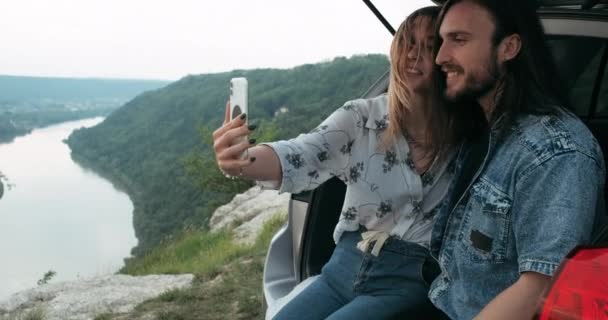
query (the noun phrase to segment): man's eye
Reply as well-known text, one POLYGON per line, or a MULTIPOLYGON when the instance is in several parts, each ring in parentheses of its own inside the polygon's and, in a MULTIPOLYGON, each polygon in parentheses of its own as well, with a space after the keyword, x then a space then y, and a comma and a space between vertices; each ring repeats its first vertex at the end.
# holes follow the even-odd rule
POLYGON ((460 38, 455 38, 454 41, 455 42, 459 44, 464 44, 466 41, 466 39, 460 38))

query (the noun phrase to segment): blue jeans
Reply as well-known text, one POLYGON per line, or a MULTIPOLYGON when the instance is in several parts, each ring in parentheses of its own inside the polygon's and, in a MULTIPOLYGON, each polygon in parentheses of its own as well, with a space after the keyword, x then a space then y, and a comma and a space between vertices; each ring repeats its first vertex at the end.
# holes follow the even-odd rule
POLYGON ((368 252, 362 252, 355 246, 361 239, 360 232, 346 232, 342 236, 329 261, 323 268, 320 277, 316 280, 301 293, 283 307, 273 319, 277 320, 298 319, 390 319, 394 318, 409 319, 426 319, 435 318, 437 311, 427 298, 429 283, 439 271, 434 271, 428 276, 423 275, 423 267, 432 263, 436 266, 427 249, 416 244, 396 239, 391 237, 385 244, 377 257, 368 252))

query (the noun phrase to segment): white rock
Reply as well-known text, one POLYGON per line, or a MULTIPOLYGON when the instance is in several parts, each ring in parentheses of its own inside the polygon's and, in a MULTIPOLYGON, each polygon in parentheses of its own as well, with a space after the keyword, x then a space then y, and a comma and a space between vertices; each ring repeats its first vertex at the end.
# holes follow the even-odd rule
POLYGON ((115 313, 129 312, 138 304, 146 300, 156 297, 162 293, 173 289, 189 287, 194 276, 189 274, 181 275, 153 275, 145 276, 111 275, 97 277, 88 279, 50 284, 20 292, 13 295, 5 301, 0 301, 0 319, 10 319, 16 313, 24 314, 36 308, 41 308, 45 314, 45 320, 83 320, 94 319, 97 315, 110 312, 115 313))
POLYGON ((216 209, 211 218, 209 224, 210 230, 213 232, 223 228, 227 228, 236 227, 235 232, 235 239, 240 242, 249 243, 253 242, 261 230, 264 222, 279 212, 286 213, 288 206, 290 195, 289 193, 278 194, 277 190, 264 190, 258 186, 255 186, 241 194, 236 195, 231 202, 216 209))
POLYGON ((268 210, 261 213, 249 221, 246 222, 234 229, 234 238, 238 243, 245 244, 253 244, 260 233, 262 229, 264 224, 269 220, 277 215, 286 216, 287 210, 282 208, 281 210, 277 211, 268 210))

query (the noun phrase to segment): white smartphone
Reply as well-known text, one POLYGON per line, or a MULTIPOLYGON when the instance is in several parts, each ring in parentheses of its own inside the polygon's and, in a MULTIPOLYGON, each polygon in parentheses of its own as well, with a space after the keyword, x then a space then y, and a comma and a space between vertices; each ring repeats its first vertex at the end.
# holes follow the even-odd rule
MULTIPOLYGON (((247 114, 246 125, 249 121, 248 102, 248 83, 247 79, 243 77, 233 78, 230 81, 230 118, 233 119, 240 116, 242 114, 247 114)), ((240 138, 234 143, 239 143, 249 138, 245 136, 245 137, 240 138)), ((241 156, 244 160, 248 155, 246 150, 241 156)))
POLYGON ((248 110, 248 83, 246 78, 241 77, 239 78, 232 78, 230 81, 230 114, 231 120, 239 116, 244 113, 249 117, 248 110))

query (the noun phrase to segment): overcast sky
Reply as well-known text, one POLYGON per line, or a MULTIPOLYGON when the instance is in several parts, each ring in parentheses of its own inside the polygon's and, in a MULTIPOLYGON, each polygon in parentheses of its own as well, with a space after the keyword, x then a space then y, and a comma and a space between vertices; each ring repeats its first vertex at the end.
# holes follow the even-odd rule
MULTIPOLYGON (((264 67, 285 68, 326 60, 338 56, 349 56, 362 53, 388 53, 391 36, 361 0, 159 0, 3 0, 0 4, 0 74, 73 77, 143 78, 175 80, 189 74, 211 73, 264 67)), ((431 0, 374 0, 374 2, 395 28, 411 12, 417 8, 432 4, 431 0)))

